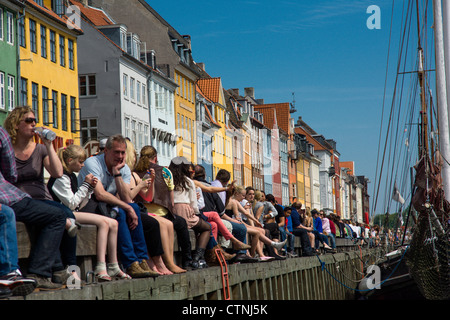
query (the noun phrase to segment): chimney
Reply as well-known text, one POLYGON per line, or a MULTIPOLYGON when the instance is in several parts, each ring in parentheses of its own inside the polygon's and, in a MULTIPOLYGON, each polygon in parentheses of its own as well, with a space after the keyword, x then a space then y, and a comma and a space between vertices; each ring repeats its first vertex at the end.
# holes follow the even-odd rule
POLYGON ((237 88, 233 88, 229 90, 231 91, 233 95, 238 96, 239 96, 239 89, 237 88))
POLYGON ((254 90, 255 91, 253 87, 247 87, 249 88, 244 88, 245 92, 245 96, 248 96, 254 99, 255 98, 254 94, 254 90))
POLYGON ((191 45, 191 36, 189 35, 185 35, 181 36, 187 41, 187 48, 190 50, 192 50, 191 45))
POLYGON ((201 62, 196 64, 204 71, 206 71, 205 68, 205 63, 203 63, 201 62))

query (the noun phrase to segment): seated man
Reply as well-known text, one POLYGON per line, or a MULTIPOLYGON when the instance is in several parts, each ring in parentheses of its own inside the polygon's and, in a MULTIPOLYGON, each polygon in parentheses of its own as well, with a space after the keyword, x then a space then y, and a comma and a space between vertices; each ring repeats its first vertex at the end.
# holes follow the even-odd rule
POLYGON ((122 135, 118 134, 108 138, 103 154, 93 157, 88 158, 85 163, 78 176, 78 186, 82 184, 87 174, 92 173, 98 180, 92 199, 83 209, 83 211, 106 215, 113 217, 119 222, 118 236, 118 248, 121 262, 129 275, 133 278, 149 277, 154 275, 147 263, 148 256, 139 207, 133 203, 129 191, 128 185, 131 179, 131 172, 129 168, 125 163, 126 147, 126 140, 122 135))
POLYGON ((314 255, 309 238, 307 232, 306 228, 302 225, 302 221, 298 209, 299 211, 303 205, 299 202, 295 202, 291 208, 292 229, 292 233, 296 236, 300 237, 302 253, 303 256, 312 256, 314 255))
POLYGON ((0 219, 6 222, 1 229, 5 228, 7 239, 0 239, 6 241, 8 245, 4 246, 0 242, 0 248, 8 248, 3 254, 6 260, 0 259, 0 274, 5 291, 11 290, 13 294, 28 294, 36 287, 42 290, 61 289, 62 285, 51 282, 53 270, 64 269, 61 262, 59 249, 66 222, 66 217, 64 211, 54 206, 49 205, 41 201, 32 199, 29 195, 13 185, 18 178, 13 148, 8 133, 0 126, 0 202, 1 206, 0 219), (18 269, 17 243, 14 220, 14 228, 12 228, 11 213, 17 220, 37 229, 37 237, 31 249, 28 267, 28 276, 32 281, 24 280, 18 269), (19 285, 21 280, 26 286, 19 285), (13 213, 7 207, 13 208, 13 213))

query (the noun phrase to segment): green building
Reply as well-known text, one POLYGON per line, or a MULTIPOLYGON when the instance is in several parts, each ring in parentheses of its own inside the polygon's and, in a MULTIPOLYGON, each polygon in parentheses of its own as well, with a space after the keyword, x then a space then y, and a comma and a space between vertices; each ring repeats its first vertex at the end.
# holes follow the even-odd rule
POLYGON ((18 47, 19 43, 18 30, 18 18, 20 15, 19 11, 23 6, 19 1, 13 0, 0 0, 0 124, 4 124, 3 123, 9 110, 12 110, 18 103, 18 99, 19 95, 18 88, 19 73, 18 68, 18 47))

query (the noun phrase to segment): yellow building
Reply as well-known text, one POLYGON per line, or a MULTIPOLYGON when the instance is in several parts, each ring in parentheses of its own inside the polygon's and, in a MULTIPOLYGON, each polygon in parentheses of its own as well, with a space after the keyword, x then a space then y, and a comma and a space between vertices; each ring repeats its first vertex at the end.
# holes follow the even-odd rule
POLYGON ((196 127, 195 122, 196 118, 195 109, 195 95, 196 93, 195 78, 187 72, 183 74, 182 70, 175 69, 174 76, 175 81, 178 85, 176 92, 174 101, 175 103, 175 108, 176 120, 175 126, 178 138, 176 151, 178 156, 183 156, 195 164, 197 160, 196 147, 196 127))
POLYGON ((79 28, 69 27, 67 16, 55 14, 54 10, 63 8, 61 6, 55 7, 59 1, 43 0, 45 1, 25 1, 25 16, 19 20, 18 28, 20 51, 20 70, 19 93, 20 103, 32 107, 35 112, 37 120, 37 126, 44 126, 52 129, 58 135, 54 143, 56 149, 73 143, 80 144, 79 87, 78 83, 77 54, 77 37, 83 33, 79 28), (38 4, 42 2, 42 6, 38 4))
POLYGON ((214 103, 214 114, 212 115, 215 121, 220 125, 220 129, 214 131, 212 152, 213 172, 213 178, 221 168, 230 172, 231 176, 231 180, 233 180, 233 154, 232 143, 233 135, 229 134, 227 123, 227 119, 226 106, 222 84, 220 78, 205 78, 197 80, 197 85, 202 92, 208 99, 214 103))

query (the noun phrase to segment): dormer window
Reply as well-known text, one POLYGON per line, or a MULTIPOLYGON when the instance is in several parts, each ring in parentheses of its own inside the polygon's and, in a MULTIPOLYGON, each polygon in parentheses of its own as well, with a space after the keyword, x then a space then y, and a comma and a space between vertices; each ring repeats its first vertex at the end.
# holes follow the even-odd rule
POLYGON ((138 60, 140 60, 140 43, 141 43, 137 34, 129 33, 127 35, 127 53, 131 55, 138 60))

